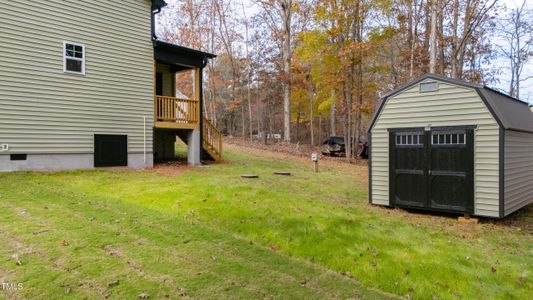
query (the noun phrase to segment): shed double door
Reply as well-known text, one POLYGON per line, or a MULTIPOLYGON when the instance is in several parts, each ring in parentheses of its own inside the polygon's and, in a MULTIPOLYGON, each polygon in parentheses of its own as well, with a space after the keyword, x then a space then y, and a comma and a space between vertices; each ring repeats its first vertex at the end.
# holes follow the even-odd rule
POLYGON ((473 213, 474 203, 474 189, 473 182, 474 156, 473 151, 474 145, 473 128, 467 127, 439 127, 427 132, 424 128, 404 129, 390 129, 390 201, 393 206, 465 213, 473 213))

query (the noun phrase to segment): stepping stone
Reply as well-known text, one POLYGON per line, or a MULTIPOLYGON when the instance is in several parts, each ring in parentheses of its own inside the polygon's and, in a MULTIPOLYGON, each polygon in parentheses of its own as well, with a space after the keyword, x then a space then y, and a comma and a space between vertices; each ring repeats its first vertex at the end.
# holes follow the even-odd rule
POLYGON ((260 176, 253 174, 244 174, 240 176, 243 178, 257 178, 260 176))
POLYGON ((273 173, 276 175, 290 176, 291 174, 290 172, 282 171, 277 171, 273 173))

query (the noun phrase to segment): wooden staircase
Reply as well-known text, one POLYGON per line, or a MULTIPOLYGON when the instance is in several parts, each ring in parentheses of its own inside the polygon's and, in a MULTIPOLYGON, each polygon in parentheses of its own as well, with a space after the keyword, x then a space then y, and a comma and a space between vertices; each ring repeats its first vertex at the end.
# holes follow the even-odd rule
POLYGON ((222 152, 223 136, 221 132, 205 117, 203 117, 203 126, 202 147, 215 161, 219 161, 223 159, 222 152))

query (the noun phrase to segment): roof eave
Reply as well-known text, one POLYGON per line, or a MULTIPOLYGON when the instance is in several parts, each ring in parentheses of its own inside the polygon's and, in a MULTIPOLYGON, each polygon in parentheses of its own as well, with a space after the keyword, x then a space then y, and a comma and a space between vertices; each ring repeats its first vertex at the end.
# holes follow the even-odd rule
POLYGON ((195 55, 203 56, 210 59, 217 57, 217 55, 210 53, 191 48, 174 44, 166 42, 159 40, 153 40, 153 44, 154 48, 160 47, 164 47, 174 49, 178 51, 186 52, 195 55))

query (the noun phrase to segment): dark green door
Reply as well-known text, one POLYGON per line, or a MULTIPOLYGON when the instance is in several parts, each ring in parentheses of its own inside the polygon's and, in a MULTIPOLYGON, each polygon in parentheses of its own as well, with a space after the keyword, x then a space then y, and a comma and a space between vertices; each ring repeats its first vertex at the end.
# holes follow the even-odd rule
POLYGON ((390 151, 391 155, 390 168, 390 187, 391 203, 397 206, 416 207, 422 208, 427 207, 427 163, 426 136, 423 128, 413 129, 394 130, 390 132, 390 151))
POLYGON ((467 127, 438 127, 426 132, 423 128, 407 129, 390 129, 390 201, 393 206, 407 207, 466 213, 473 213, 473 168, 474 164, 473 145, 473 128, 467 127))
POLYGON ((431 208, 468 213, 473 212, 473 169, 474 163, 473 142, 473 129, 461 128, 436 128, 431 130, 429 177, 429 204, 431 208))

